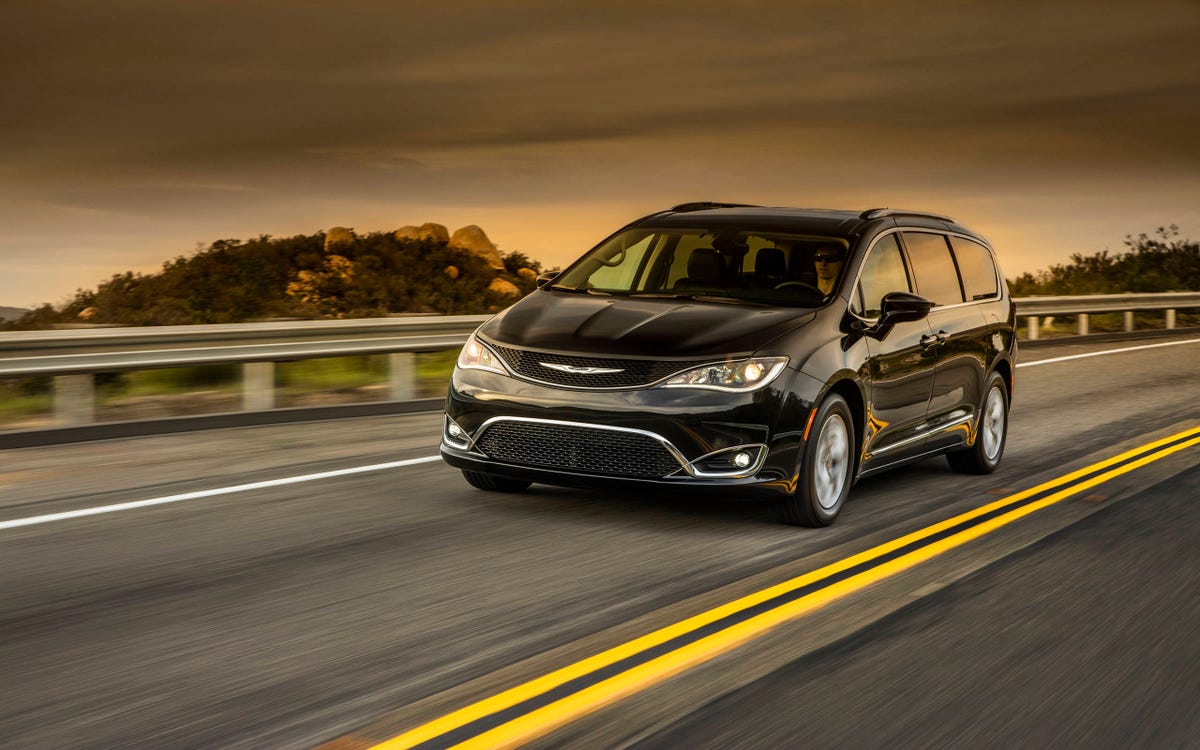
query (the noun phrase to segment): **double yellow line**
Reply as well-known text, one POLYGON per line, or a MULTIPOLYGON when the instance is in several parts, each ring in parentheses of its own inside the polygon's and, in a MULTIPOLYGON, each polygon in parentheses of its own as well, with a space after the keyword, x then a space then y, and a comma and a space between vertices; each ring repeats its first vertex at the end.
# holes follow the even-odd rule
POLYGON ((1199 426, 1142 446, 888 542, 777 585, 762 590, 655 631, 472 704, 376 745, 376 750, 397 750, 413 748, 500 748, 518 746, 616 700, 639 691, 761 635, 779 625, 910 568, 1034 512, 1189 447, 1200 444, 1199 426))

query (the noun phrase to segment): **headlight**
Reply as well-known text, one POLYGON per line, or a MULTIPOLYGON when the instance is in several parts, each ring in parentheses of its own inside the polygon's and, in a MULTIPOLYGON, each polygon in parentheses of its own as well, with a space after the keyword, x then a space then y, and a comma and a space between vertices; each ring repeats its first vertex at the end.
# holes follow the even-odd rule
POLYGON ((461 369, 474 369, 483 370, 503 375, 509 375, 507 369, 497 354, 486 345, 480 342, 473 333, 464 346, 457 360, 457 367, 461 369))
POLYGON ((752 391, 765 386, 773 380, 782 372, 788 361, 788 357, 758 357, 744 360, 707 365, 680 373, 664 383, 661 387, 688 387, 741 392, 752 391))

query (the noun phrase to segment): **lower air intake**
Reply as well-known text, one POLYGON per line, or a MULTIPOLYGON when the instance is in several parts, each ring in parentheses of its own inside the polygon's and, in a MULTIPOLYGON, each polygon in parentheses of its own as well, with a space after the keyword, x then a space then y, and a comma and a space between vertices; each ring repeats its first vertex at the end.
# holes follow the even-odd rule
POLYGON ((631 478, 661 478, 680 470, 680 464, 658 440, 643 434, 571 425, 532 422, 502 421, 489 426, 475 444, 476 448, 495 460, 507 463, 631 478))

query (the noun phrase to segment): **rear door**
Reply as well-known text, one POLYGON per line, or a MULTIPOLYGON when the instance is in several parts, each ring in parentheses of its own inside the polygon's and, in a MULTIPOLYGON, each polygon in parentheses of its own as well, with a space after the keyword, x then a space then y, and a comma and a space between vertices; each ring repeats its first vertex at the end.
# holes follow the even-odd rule
POLYGON ((946 234, 906 230, 901 235, 911 265, 917 293, 936 303, 926 320, 936 340, 936 369, 926 417, 929 440, 926 448, 931 449, 961 444, 967 441, 976 412, 982 399, 988 347, 988 323, 980 303, 967 298, 954 254, 946 234))

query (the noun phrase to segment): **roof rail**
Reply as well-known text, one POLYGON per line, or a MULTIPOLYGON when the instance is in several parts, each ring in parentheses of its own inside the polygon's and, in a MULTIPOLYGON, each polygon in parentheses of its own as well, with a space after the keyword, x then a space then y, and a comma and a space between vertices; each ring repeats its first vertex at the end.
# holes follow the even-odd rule
POLYGON ((924 211, 884 208, 875 208, 864 211, 860 214, 860 218, 865 219, 875 219, 884 217, 901 215, 922 217, 935 219, 953 223, 957 223, 953 218, 948 216, 924 211))
POLYGON ((702 202, 690 202, 677 205, 669 209, 674 212, 687 212, 719 208, 727 208, 762 207, 752 204, 716 202, 706 201, 702 202))

